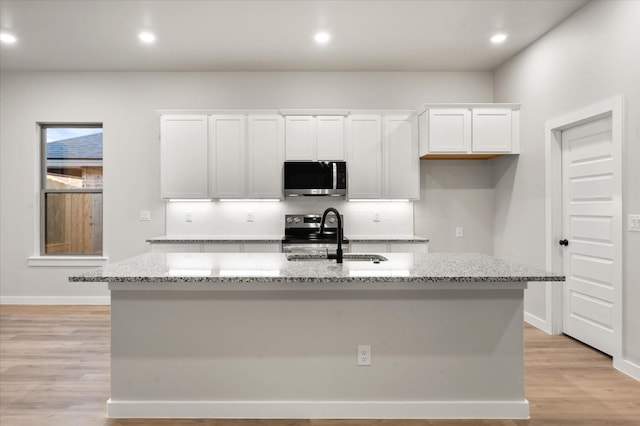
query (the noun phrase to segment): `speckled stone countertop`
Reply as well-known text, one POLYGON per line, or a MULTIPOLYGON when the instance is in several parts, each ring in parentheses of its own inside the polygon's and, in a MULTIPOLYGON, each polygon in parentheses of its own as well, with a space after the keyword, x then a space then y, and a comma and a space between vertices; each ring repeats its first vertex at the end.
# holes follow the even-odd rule
POLYGON ((155 244, 186 244, 191 243, 195 244, 218 243, 280 243, 284 235, 177 235, 175 236, 163 236, 151 238, 146 240, 148 243, 155 244))
POLYGON ((378 263, 359 260, 347 260, 341 265, 332 260, 320 259, 289 261, 286 254, 274 253, 147 253, 82 274, 69 277, 69 281, 80 282, 142 283, 349 283, 396 283, 462 282, 469 283, 487 282, 494 283, 539 281, 564 281, 564 277, 538 269, 513 263, 482 254, 466 253, 440 253, 424 254, 402 253, 377 253, 389 259, 378 263))
MULTIPOLYGON (((163 236, 151 238, 146 240, 150 244, 186 244, 191 243, 195 244, 218 243, 280 243, 282 239, 282 235, 221 235, 178 235, 174 236, 163 236)), ((417 236, 405 236, 398 235, 380 236, 346 235, 350 242, 355 243, 426 243, 430 241, 425 238, 417 236)))
POLYGON ((428 243, 429 239, 417 236, 403 236, 397 235, 379 236, 357 235, 347 235, 346 237, 349 239, 350 243, 428 243))

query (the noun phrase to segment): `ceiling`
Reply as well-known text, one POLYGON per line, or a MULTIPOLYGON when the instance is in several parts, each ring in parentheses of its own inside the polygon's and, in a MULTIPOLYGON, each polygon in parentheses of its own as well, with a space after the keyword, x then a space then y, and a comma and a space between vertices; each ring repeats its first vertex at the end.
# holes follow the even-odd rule
POLYGON ((19 40, 13 45, 0 45, 0 70, 77 71, 460 71, 479 71, 492 70, 547 32, 585 4, 587 0, 437 0, 322 1, 306 0, 284 1, 161 0, 157 1, 111 0, 0 0, 0 30, 14 33, 19 40), (144 45, 136 36, 142 30, 151 30, 158 36, 154 44, 144 45), (312 38, 319 29, 331 32, 332 40, 325 45, 317 45, 312 38), (493 45, 488 38, 497 31, 508 33, 509 37, 503 44, 493 45))

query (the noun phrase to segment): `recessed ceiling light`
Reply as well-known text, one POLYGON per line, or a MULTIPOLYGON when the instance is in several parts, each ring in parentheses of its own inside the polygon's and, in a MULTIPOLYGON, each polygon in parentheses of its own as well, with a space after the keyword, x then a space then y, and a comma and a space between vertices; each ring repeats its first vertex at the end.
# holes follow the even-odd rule
POLYGON ((497 33, 492 36, 490 40, 491 42, 496 44, 504 42, 507 38, 507 34, 503 33, 497 33))
POLYGON ((317 43, 322 44, 326 44, 331 39, 331 35, 329 33, 325 32, 319 32, 315 34, 314 38, 317 43))
POLYGON ((144 43, 148 44, 152 43, 156 40, 156 36, 152 33, 147 31, 143 31, 138 34, 138 38, 144 43))
POLYGON ((17 40, 16 36, 10 33, 6 32, 1 32, 0 35, 0 42, 8 44, 12 44, 17 42, 17 40))

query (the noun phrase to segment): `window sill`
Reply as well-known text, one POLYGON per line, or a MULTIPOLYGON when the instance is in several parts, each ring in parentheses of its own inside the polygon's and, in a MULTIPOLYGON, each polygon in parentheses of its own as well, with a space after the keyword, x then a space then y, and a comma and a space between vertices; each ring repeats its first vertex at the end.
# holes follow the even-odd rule
POLYGON ((108 262, 108 258, 101 256, 33 256, 27 258, 27 263, 29 267, 97 267, 106 265, 108 262))

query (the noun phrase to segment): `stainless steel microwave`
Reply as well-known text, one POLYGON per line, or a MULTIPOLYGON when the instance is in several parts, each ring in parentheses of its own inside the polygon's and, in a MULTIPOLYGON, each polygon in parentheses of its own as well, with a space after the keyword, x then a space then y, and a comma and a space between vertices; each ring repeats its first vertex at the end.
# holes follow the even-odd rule
POLYGON ((346 162, 342 161, 286 161, 284 164, 284 192, 285 196, 346 196, 347 180, 346 162))

